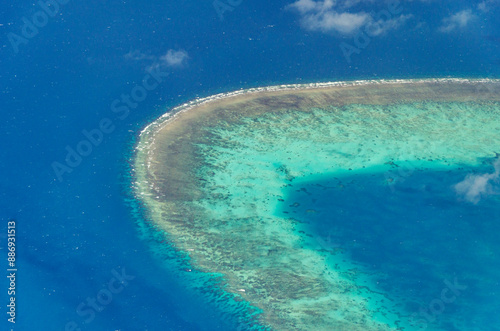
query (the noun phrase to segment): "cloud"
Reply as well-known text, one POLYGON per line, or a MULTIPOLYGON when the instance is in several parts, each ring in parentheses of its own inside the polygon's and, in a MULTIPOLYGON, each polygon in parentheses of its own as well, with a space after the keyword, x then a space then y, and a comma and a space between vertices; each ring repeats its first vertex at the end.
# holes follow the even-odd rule
POLYGON ((297 11, 301 16, 301 24, 305 29, 313 31, 320 31, 325 32, 332 31, 336 31, 343 34, 350 34, 362 27, 369 20, 369 15, 363 12, 355 13, 339 12, 334 9, 336 3, 332 0, 322 0, 318 1, 308 0, 297 0, 297 1, 288 6, 287 8, 297 11))
POLYGON ((187 51, 180 49, 179 50, 169 49, 165 54, 161 56, 157 56, 146 54, 138 50, 131 51, 124 55, 124 58, 129 61, 138 61, 148 63, 147 70, 160 67, 180 67, 184 66, 189 58, 187 51))
POLYGON ((478 175, 469 175, 461 182, 455 185, 454 187, 457 194, 466 200, 475 204, 476 204, 480 201, 481 197, 494 193, 492 182, 498 181, 500 174, 500 158, 497 158, 494 164, 495 171, 494 173, 478 175))
POLYGON ((402 15, 398 17, 392 19, 384 20, 380 19, 376 21, 371 19, 367 24, 366 29, 371 36, 376 36, 384 34, 391 30, 399 28, 402 25, 407 21, 413 17, 413 15, 410 14, 406 15, 402 15))
POLYGON ((292 8, 298 10, 300 14, 304 14, 309 13, 314 11, 318 12, 331 9, 334 5, 333 1, 326 0, 321 3, 322 2, 318 2, 311 0, 299 0, 294 3, 289 5, 288 8, 292 8))
POLYGON ((331 32, 335 32, 344 35, 351 35, 365 27, 375 35, 380 35, 392 29, 396 29, 407 20, 413 15, 402 15, 398 17, 385 19, 375 19, 369 14, 363 11, 351 12, 345 10, 362 2, 374 2, 371 0, 346 0, 342 1, 324 0, 298 0, 286 7, 287 9, 296 11, 300 16, 300 22, 303 28, 310 31, 331 32))
POLYGON ((476 15, 473 14, 471 10, 463 10, 459 12, 443 19, 442 21, 442 25, 439 29, 440 32, 448 33, 453 31, 457 29, 461 29, 465 28, 468 24, 476 18, 476 15))
POLYGON ((305 15, 302 19, 302 26, 308 30, 325 32, 332 31, 336 31, 342 34, 350 34, 358 30, 368 21, 369 17, 367 14, 361 13, 356 14, 331 12, 329 10, 328 12, 305 15))
POLYGON ((490 11, 493 6, 498 6, 498 5, 500 2, 499 0, 484 0, 478 4, 477 8, 485 13, 490 11))
POLYGON ((161 63, 167 66, 174 67, 178 67, 184 65, 188 58, 189 58, 188 53, 184 50, 177 50, 169 49, 166 54, 160 57, 159 59, 161 63))
POLYGON ((137 50, 132 50, 123 56, 127 60, 137 61, 150 60, 154 60, 155 58, 154 56, 143 53, 141 51, 137 50))

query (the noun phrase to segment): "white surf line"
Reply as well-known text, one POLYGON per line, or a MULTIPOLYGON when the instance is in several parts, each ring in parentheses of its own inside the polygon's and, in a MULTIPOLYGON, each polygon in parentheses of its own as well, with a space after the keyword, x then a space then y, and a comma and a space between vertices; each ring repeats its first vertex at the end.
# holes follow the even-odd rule
POLYGON ((166 124, 180 114, 196 107, 207 103, 245 94, 251 94, 263 92, 272 92, 292 90, 298 90, 317 89, 333 87, 344 87, 370 85, 410 84, 441 83, 460 83, 464 84, 473 83, 499 83, 500 79, 492 79, 488 78, 480 79, 454 78, 427 78, 425 79, 394 79, 366 80, 342 81, 319 83, 278 85, 245 89, 229 92, 225 92, 202 98, 198 98, 173 108, 148 125, 140 132, 139 137, 153 129, 160 125, 159 129, 163 128, 162 124, 166 124))

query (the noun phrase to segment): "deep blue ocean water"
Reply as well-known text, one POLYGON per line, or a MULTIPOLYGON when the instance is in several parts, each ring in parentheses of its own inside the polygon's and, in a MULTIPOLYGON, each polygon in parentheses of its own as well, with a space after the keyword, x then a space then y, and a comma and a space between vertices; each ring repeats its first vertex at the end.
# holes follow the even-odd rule
MULTIPOLYGON (((374 39, 349 65, 338 48, 339 42, 351 40, 336 34, 306 31, 300 25, 297 15, 283 9, 291 1, 243 1, 220 20, 211 2, 123 1, 70 1, 60 6, 58 14, 15 52, 7 37, 8 33, 20 34, 23 17, 30 18, 41 9, 34 1, 12 3, 2 0, 0 8, 0 116, 0 174, 0 247, 6 252, 6 221, 13 218, 17 220, 17 322, 14 326, 7 322, 7 283, 4 277, 0 283, 0 329, 31 330, 62 330, 72 321, 85 330, 235 330, 235 315, 217 308, 221 303, 212 304, 187 290, 185 271, 176 269, 176 258, 162 262, 150 251, 151 244, 142 238, 137 218, 129 203, 126 183, 130 150, 136 134, 144 125, 164 112, 166 108, 196 97, 241 88, 282 83, 301 83, 332 80, 453 76, 462 77, 498 77, 500 73, 498 2, 491 1, 489 13, 479 12, 471 1, 446 1, 439 4, 416 1, 402 3, 403 12, 415 16, 406 26, 374 39), (170 49, 184 49, 189 56, 183 66, 164 68, 168 75, 123 121, 110 109, 113 101, 140 84, 149 65, 170 49), (111 119, 116 128, 70 173, 59 182, 52 168, 52 162, 64 162, 66 145, 75 148, 84 137, 81 131, 96 129, 103 118, 111 119), (75 311, 88 297, 94 297, 114 278, 113 270, 136 277, 88 324, 75 311), (472 7, 478 19, 463 30, 447 34, 435 31, 444 16, 472 7), (140 51, 147 58, 131 60, 124 55, 140 51)), ((359 260, 383 257, 360 254, 359 260)), ((385 6, 381 4, 366 10, 377 10, 385 6)), ((422 211, 430 215, 433 208, 422 211)))

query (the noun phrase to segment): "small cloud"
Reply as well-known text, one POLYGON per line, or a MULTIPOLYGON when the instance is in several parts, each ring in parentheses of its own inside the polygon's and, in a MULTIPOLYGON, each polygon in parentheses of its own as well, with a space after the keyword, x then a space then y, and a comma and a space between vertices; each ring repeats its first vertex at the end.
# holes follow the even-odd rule
POLYGON ((347 13, 339 13, 332 11, 327 12, 307 15, 303 17, 302 22, 303 27, 312 31, 323 31, 321 32, 335 31, 344 34, 351 34, 360 29, 369 19, 369 15, 362 13, 355 14, 347 13))
POLYGON ((385 20, 381 19, 376 20, 369 14, 362 11, 354 12, 348 12, 346 9, 354 6, 361 2, 374 2, 370 0, 346 0, 342 1, 324 0, 298 0, 286 7, 287 9, 296 11, 301 16, 300 21, 303 28, 310 31, 333 32, 339 33, 345 35, 352 35, 364 27, 373 35, 380 35, 398 27, 413 15, 403 15, 385 20))
POLYGON ((138 50, 132 50, 123 56, 127 60, 137 61, 150 60, 154 60, 155 58, 154 56, 145 54, 138 50))
POLYGON ((479 10, 486 13, 490 11, 493 8, 491 7, 498 6, 500 3, 500 1, 498 0, 485 0, 481 2, 480 2, 477 7, 478 9, 479 10))
POLYGON ((146 54, 138 50, 131 51, 124 55, 125 60, 134 61, 145 62, 147 71, 155 68, 164 67, 182 67, 186 62, 189 57, 187 52, 181 49, 179 50, 169 49, 165 54, 161 56, 157 56, 146 54))
POLYGON ((344 34, 350 34, 358 30, 368 21, 370 16, 368 14, 361 12, 357 13, 339 12, 334 9, 335 3, 333 0, 314 1, 312 0, 298 0, 286 7, 289 9, 296 10, 301 16, 301 24, 306 30, 327 32, 334 31, 344 34))
POLYGON ((372 36, 376 36, 384 34, 391 30, 394 30, 398 28, 402 25, 407 21, 413 17, 413 15, 409 14, 407 15, 401 15, 398 17, 392 19, 384 20, 381 19, 377 21, 372 20, 367 23, 366 29, 370 34, 372 36))
POLYGON ((312 0, 299 0, 289 5, 288 8, 295 9, 301 14, 305 14, 314 11, 319 12, 319 11, 331 9, 333 6, 333 1, 330 1, 326 0, 323 2, 316 2, 312 0))
POLYGON ((454 187, 457 194, 462 197, 466 200, 472 203, 476 204, 480 201, 481 197, 494 193, 492 182, 498 181, 500 174, 500 158, 497 158, 494 164, 495 171, 494 173, 478 175, 469 175, 461 182, 455 185, 454 187))
POLYGON ((416 31, 421 30, 427 27, 427 23, 425 22, 418 22, 412 30, 412 31, 416 31))
POLYGON ((457 29, 461 29, 465 28, 468 24, 476 18, 476 17, 471 10, 463 10, 455 14, 445 18, 442 21, 442 25, 439 29, 440 32, 448 33, 453 31, 457 29))
POLYGON ((167 51, 167 53, 159 58, 161 64, 171 67, 176 67, 183 66, 188 58, 189 58, 188 53, 184 50, 175 50, 171 49, 167 51))

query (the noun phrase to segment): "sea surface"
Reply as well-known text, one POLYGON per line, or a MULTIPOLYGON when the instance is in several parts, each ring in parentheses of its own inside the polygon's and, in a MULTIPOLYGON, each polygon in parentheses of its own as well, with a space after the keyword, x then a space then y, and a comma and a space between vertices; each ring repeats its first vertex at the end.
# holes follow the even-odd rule
MULTIPOLYGON (((0 282, 0 330, 65 330, 75 325, 84 330, 235 330, 239 324, 239 306, 221 293, 219 297, 198 295, 205 275, 193 275, 183 256, 159 243, 144 224, 140 211, 129 191, 130 158, 138 131, 169 108, 192 99, 226 91, 274 84, 361 79, 441 77, 500 77, 500 27, 498 2, 490 1, 490 12, 484 13, 469 1, 447 1, 441 5, 417 1, 402 3, 403 12, 414 17, 405 27, 374 39, 347 64, 338 44, 353 38, 304 30, 296 15, 284 9, 290 2, 243 1, 220 18, 211 2, 121 1, 69 1, 15 53, 7 34, 20 34, 24 17, 31 19, 40 9, 38 2, 2 2, 0 8, 0 135, 0 222, 1 269, 7 274, 7 220, 16 219, 17 268, 15 325, 7 321, 8 283, 4 276, 0 282), (124 117, 112 109, 113 102, 134 89, 169 50, 186 52, 183 64, 161 68, 167 77, 124 117), (58 178, 53 162, 64 163, 69 149, 75 149, 86 137, 83 132, 98 128, 103 119, 110 119, 115 127, 69 172, 58 178), (443 18, 471 7, 477 18, 468 28, 448 34, 436 31, 443 18), (94 310, 87 302, 107 288, 117 273, 129 277, 125 287, 94 310)), ((381 287, 399 297, 405 297, 415 313, 441 295, 445 278, 468 287, 440 316, 459 311, 476 316, 464 324, 476 323, 477 329, 499 330, 499 318, 485 310, 498 311, 498 283, 466 282, 480 276, 483 263, 497 263, 498 245, 494 239, 498 216, 495 197, 471 206, 453 199, 449 184, 471 172, 492 171, 491 160, 482 167, 465 168, 444 177, 437 172, 416 172, 387 195, 373 195, 376 190, 388 190, 371 177, 342 178, 356 183, 344 187, 348 195, 329 190, 330 199, 317 195, 326 222, 317 222, 315 216, 301 215, 312 224, 310 231, 325 232, 325 228, 340 230, 324 245, 342 244, 353 259, 373 272, 388 275, 398 282, 381 281, 381 287), (421 252, 422 246, 449 270, 428 270, 430 260, 416 261, 411 270, 406 261, 421 252), (351 219, 367 224, 357 234, 350 224, 339 223, 329 210, 342 207, 351 219), (461 253, 468 234, 478 236, 482 248, 461 253), (410 244, 401 251, 390 235, 412 235, 410 244), (422 286, 406 286, 409 277, 421 277, 422 286), (385 232, 383 225, 395 221, 402 226, 385 232), (369 221, 374 213, 381 215, 379 228, 369 221), (378 249, 371 250, 374 238, 368 232, 377 233, 378 249), (357 213, 359 204, 371 205, 365 213, 357 213), (386 257, 380 248, 385 247, 397 253, 386 257), (389 211, 383 209, 389 198, 395 202, 389 211), (417 235, 427 234, 431 233, 424 243, 417 235), (437 210, 448 219, 444 225, 437 210), (446 192, 436 199, 432 192, 446 192), (334 206, 322 201, 335 200, 334 206), (429 189, 420 188, 424 181, 429 189)), ((491 278, 499 271, 491 265, 491 278)), ((455 330, 442 323, 441 330, 455 330)), ((366 11, 384 9, 383 4, 366 11)))

